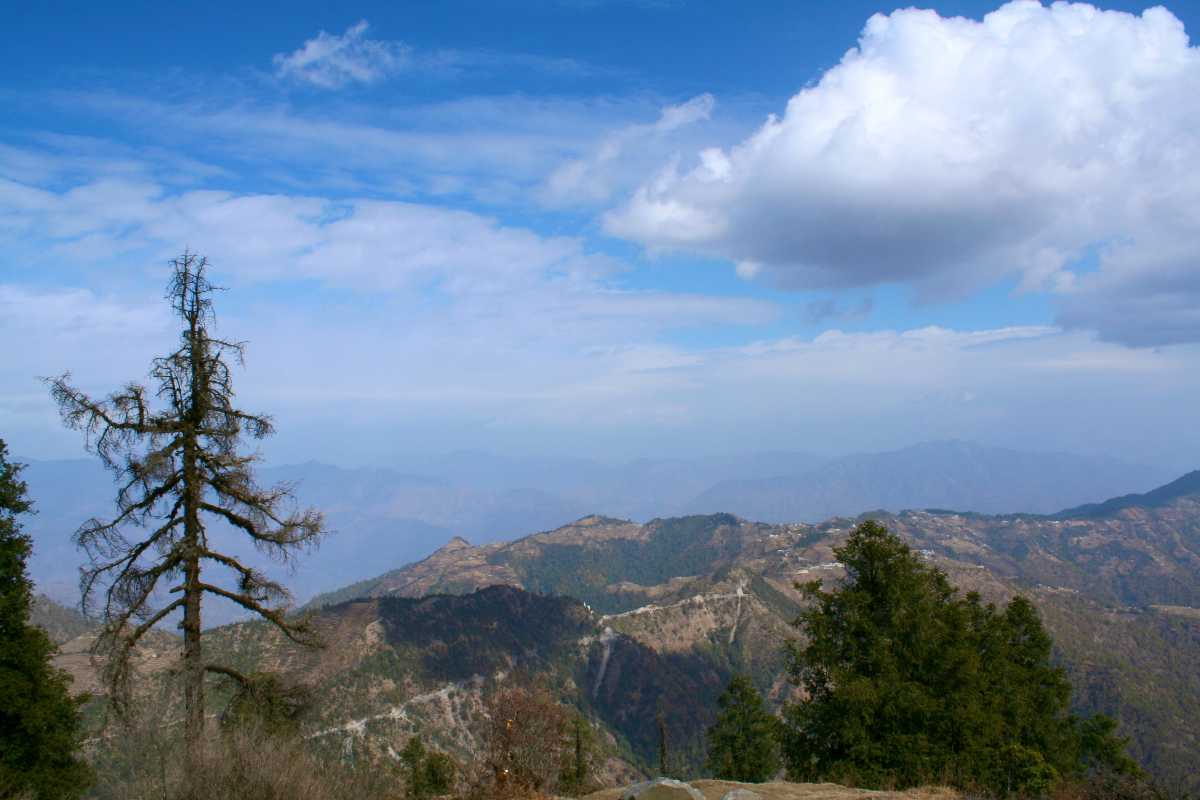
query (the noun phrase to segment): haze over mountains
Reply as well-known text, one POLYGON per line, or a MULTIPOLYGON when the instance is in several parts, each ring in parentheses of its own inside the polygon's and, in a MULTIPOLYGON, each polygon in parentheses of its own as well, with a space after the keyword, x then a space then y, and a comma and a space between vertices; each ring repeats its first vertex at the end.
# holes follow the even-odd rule
MULTIPOLYGON (((633 760, 648 763, 654 755, 653 709, 659 697, 679 715, 671 724, 680 733, 704 728, 717 693, 732 672, 748 673, 776 701, 789 691, 781 679, 781 643, 796 633, 789 624, 802 604, 792 581, 837 580, 843 572, 832 548, 844 541, 856 520, 841 517, 810 524, 773 525, 716 513, 654 520, 644 524, 594 516, 507 543, 473 546, 456 539, 428 558, 318 599, 322 617, 342 627, 378 618, 397 629, 422 629, 419 615, 439 615, 434 652, 467 673, 454 674, 427 656, 422 674, 428 690, 517 662, 534 650, 524 644, 483 646, 495 624, 501 631, 529 612, 508 613, 513 600, 492 595, 498 585, 519 588, 541 598, 568 596, 584 602, 591 624, 565 637, 560 651, 542 650, 537 667, 574 676, 562 685, 580 687, 573 703, 589 709, 630 746, 633 760), (449 622, 449 607, 492 609, 476 622, 470 613, 449 622), (410 598, 402 625, 394 619, 396 598, 410 598)), ((1200 474, 1197 470, 1149 492, 1047 514, 978 514, 928 510, 869 514, 905 539, 922 557, 946 571, 954 585, 997 603, 1019 593, 1034 601, 1054 638, 1057 658, 1071 676, 1076 710, 1116 715, 1139 761, 1172 785, 1198 787, 1190 759, 1200 736, 1200 675, 1193 666, 1200 655, 1200 474)), ((535 627, 553 629, 553 616, 540 620, 535 627)))
POLYGON ((1074 503, 1071 497, 1108 497, 1120 485, 1140 490, 1154 486, 1175 475, 1165 469, 1133 466, 1116 460, 1061 453, 1031 453, 953 441, 920 444, 897 451, 853 455, 825 462, 804 473, 758 478, 747 476, 720 482, 692 500, 687 511, 695 513, 729 512, 754 520, 771 522, 800 521, 811 522, 878 509, 896 511, 905 509, 942 508, 993 514, 1018 512, 1052 513, 1074 503))
MULTIPOLYGON (((623 464, 608 464, 587 459, 528 459, 464 452, 422 462, 419 469, 347 468, 314 462, 261 469, 262 483, 291 482, 301 503, 324 510, 334 533, 323 542, 317 557, 302 558, 293 569, 269 562, 227 531, 212 530, 223 544, 291 585, 299 601, 424 557, 457 535, 477 544, 511 539, 597 513, 637 521, 695 513, 725 512, 764 522, 812 522, 879 509, 941 508, 988 513, 1017 512, 1044 513, 1153 487, 1177 476, 1163 468, 1129 464, 1116 459, 1053 453, 1031 453, 953 441, 921 444, 895 451, 831 458, 803 452, 770 452, 709 459, 644 459, 623 464)), ((40 461, 21 459, 30 463, 24 475, 39 513, 25 525, 36 541, 30 570, 41 591, 69 605, 77 601, 77 571, 81 556, 71 542, 71 534, 86 518, 111 514, 114 492, 112 480, 95 460, 40 461)), ((228 619, 217 609, 213 621, 228 619)))
MULTIPOLYGON (((844 574, 834 551, 857 521, 836 517, 816 524, 771 524, 716 514, 653 519, 645 524, 596 515, 510 541, 476 545, 454 538, 426 559, 379 573, 376 560, 361 563, 373 576, 319 597, 310 606, 329 646, 315 651, 295 648, 260 620, 212 629, 206 646, 241 669, 278 669, 318 691, 308 735, 339 752, 380 752, 418 729, 465 762, 477 757, 484 697, 515 671, 543 677, 565 703, 581 710, 601 732, 620 776, 646 769, 657 755, 656 711, 663 708, 680 757, 693 768, 703 759, 698 733, 711 723, 717 696, 734 672, 748 674, 776 707, 792 691, 783 676, 783 643, 799 634, 791 625, 803 604, 794 581, 836 581, 844 574)), ((918 510, 870 513, 961 587, 996 603, 1021 593, 1037 605, 1074 687, 1074 709, 1114 715, 1142 764, 1173 787, 1200 789, 1192 764, 1200 738, 1200 672, 1200 476, 1197 470, 1149 492, 1047 514, 983 514, 918 510)), ((166 631, 139 652, 148 680, 171 661, 179 640, 166 631)), ((83 635, 65 644, 60 663, 87 686, 95 685, 83 635)), ((79 620, 42 602, 41 623, 67 637, 79 620)))

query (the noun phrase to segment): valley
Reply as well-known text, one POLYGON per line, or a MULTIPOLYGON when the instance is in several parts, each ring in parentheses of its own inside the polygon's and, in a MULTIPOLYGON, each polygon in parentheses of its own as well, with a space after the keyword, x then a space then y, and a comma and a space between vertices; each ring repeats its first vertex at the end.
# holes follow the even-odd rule
MULTIPOLYGON (((954 584, 997 604, 1018 593, 1033 599, 1055 639, 1057 657, 1075 685, 1074 706, 1082 712, 1105 712, 1118 719, 1136 757, 1159 778, 1183 786, 1195 781, 1189 756, 1200 746, 1200 677, 1194 667, 1200 654, 1200 474, 1193 473, 1144 496, 1047 515, 988 515, 931 510, 873 514, 809 524, 766 524, 724 514, 657 519, 642 523, 594 515, 510 542, 473 545, 457 537, 426 558, 313 599, 304 611, 313 614, 327 646, 317 652, 295 648, 261 621, 228 625, 211 630, 205 646, 241 671, 275 670, 313 689, 316 703, 306 724, 307 735, 329 747, 384 755, 417 730, 464 762, 478 753, 485 697, 495 686, 536 677, 603 731, 609 777, 637 775, 655 761, 658 743, 657 717, 663 714, 679 768, 694 771, 703 759, 703 732, 712 721, 716 697, 734 673, 747 673, 776 708, 794 690, 782 675, 784 644, 798 635, 791 623, 802 606, 795 581, 835 582, 844 574, 834 552, 860 518, 873 517, 901 535, 922 558, 944 570, 954 584)), ((63 664, 78 670, 67 658, 78 643, 64 644, 63 664)))

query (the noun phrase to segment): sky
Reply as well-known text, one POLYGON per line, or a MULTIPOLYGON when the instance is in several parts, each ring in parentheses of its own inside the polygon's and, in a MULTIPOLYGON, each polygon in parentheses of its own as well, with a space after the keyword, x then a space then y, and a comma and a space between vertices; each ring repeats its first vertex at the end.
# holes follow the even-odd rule
POLYGON ((100 396, 146 376, 151 359, 172 349, 178 329, 163 298, 171 258, 187 249, 209 258, 221 336, 248 342, 246 363, 236 376, 240 404, 275 417, 279 434, 261 446, 269 461, 393 465, 460 449, 615 460, 773 450, 845 453, 954 438, 1024 449, 1101 453, 1188 469, 1200 466, 1200 247, 1200 58, 1197 3, 1168 6, 947 2, 923 10, 871 3, 693 2, 686 0, 448 0, 436 3, 41 3, 4 11, 0 54, 0 436, 23 458, 80 457, 82 438, 63 428, 41 378, 69 371, 79 386, 100 396))

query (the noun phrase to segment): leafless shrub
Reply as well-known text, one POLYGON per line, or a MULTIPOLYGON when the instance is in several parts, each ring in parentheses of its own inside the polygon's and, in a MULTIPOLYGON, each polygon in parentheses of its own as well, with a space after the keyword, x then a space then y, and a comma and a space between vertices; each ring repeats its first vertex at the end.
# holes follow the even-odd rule
POLYGON ((396 766, 387 764, 352 765, 314 751, 301 737, 277 735, 260 726, 246 725, 210 731, 196 752, 198 772, 188 771, 183 726, 177 721, 164 720, 148 708, 108 730, 104 739, 94 744, 91 754, 98 780, 92 795, 96 800, 322 800, 387 800, 404 797, 403 784, 396 766))
POLYGON ((550 691, 542 685, 508 687, 495 692, 487 701, 488 724, 484 734, 484 753, 468 792, 469 796, 479 798, 502 798, 548 796, 559 792, 566 776, 573 774, 572 760, 576 754, 572 712, 556 701, 550 691))

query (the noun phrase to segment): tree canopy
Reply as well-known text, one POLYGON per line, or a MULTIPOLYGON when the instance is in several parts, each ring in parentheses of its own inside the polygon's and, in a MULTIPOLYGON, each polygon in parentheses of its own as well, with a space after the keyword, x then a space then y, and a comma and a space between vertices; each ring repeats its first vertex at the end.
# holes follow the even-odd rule
POLYGON ((411 736, 403 750, 399 754, 399 759, 404 766, 408 795, 413 800, 424 800, 428 797, 448 794, 454 787, 457 770, 455 763, 450 757, 441 752, 427 750, 418 732, 411 736))
POLYGON ((785 758, 792 778, 842 781, 862 786, 911 786, 935 780, 1004 794, 1043 792, 1061 778, 1078 776, 1097 766, 1122 773, 1136 771, 1109 719, 1098 716, 1085 721, 1069 713, 1070 686, 1062 669, 1052 663, 1052 643, 1030 601, 1016 596, 1002 610, 973 594, 960 597, 943 572, 926 564, 881 524, 866 520, 835 553, 847 572, 843 584, 825 592, 818 580, 800 587, 813 603, 797 620, 808 641, 790 648, 790 674, 808 698, 786 708, 785 758))
POLYGON ((777 729, 780 721, 767 710, 760 694, 747 676, 736 674, 718 700, 719 712, 717 719, 707 732, 708 745, 707 768, 719 779, 751 782, 761 782, 771 779, 780 768, 777 729))
POLYGON ((79 797, 91 782, 91 771, 79 757, 80 724, 78 702, 69 695, 69 676, 52 666, 50 659, 55 649, 45 632, 29 624, 29 611, 32 600, 31 584, 25 569, 32 542, 22 531, 18 516, 32 511, 25 483, 18 478, 22 466, 8 462, 6 443, 0 439, 0 797, 19 796, 24 792, 42 800, 79 797))

